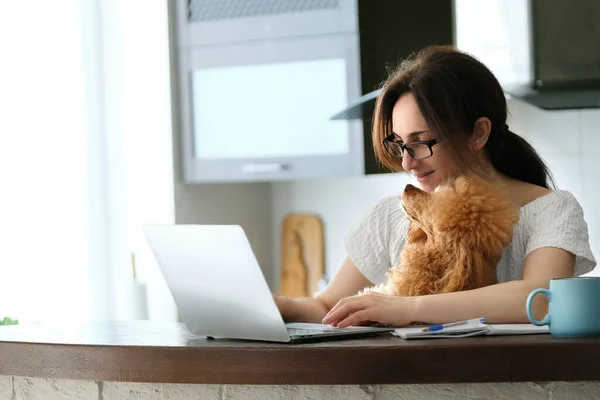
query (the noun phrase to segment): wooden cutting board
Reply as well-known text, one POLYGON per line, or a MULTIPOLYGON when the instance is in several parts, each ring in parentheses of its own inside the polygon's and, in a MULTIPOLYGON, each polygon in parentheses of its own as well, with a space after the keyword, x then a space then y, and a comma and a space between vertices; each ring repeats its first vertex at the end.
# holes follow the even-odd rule
POLYGON ((314 295, 318 289, 318 283, 325 273, 324 260, 324 239, 322 222, 318 216, 313 214, 289 214, 282 220, 281 231, 281 260, 280 265, 281 271, 280 278, 279 295, 291 297, 309 297, 314 295))

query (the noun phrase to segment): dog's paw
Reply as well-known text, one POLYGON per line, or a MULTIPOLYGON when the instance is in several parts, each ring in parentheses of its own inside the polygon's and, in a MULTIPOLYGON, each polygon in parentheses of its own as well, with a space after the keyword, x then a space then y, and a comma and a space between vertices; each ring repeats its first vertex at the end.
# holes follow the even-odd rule
POLYGON ((373 292, 374 287, 368 287, 366 288, 365 288, 361 290, 357 293, 357 295, 361 295, 371 292, 373 292))
POLYGON ((395 294, 393 290, 386 284, 379 284, 379 285, 371 287, 365 288, 357 294, 362 295, 370 292, 375 293, 377 293, 389 295, 393 295, 395 294))

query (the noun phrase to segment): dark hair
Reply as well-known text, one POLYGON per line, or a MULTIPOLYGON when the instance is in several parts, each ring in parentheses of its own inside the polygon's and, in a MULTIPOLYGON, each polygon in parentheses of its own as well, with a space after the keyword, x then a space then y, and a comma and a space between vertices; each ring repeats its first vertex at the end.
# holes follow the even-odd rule
POLYGON ((402 171, 401 160, 390 156, 383 147, 382 140, 392 133, 392 110, 398 99, 406 93, 412 93, 421 112, 430 129, 446 148, 462 173, 480 173, 481 168, 477 168, 477 158, 468 145, 476 121, 482 117, 487 117, 491 122, 491 132, 484 149, 494 168, 500 173, 512 178, 548 188, 554 185, 552 177, 547 167, 533 147, 523 138, 509 130, 506 124, 507 114, 506 98, 498 81, 489 69, 474 57, 451 46, 431 46, 404 60, 382 85, 382 90, 376 101, 373 125, 372 139, 376 155, 380 162, 393 171, 402 171))

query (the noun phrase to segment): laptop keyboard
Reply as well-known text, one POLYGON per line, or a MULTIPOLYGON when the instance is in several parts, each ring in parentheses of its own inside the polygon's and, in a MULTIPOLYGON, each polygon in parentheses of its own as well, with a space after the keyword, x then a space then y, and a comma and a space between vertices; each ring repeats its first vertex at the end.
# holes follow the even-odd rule
POLYGON ((332 329, 324 328, 323 329, 317 328, 287 328, 289 334, 292 335, 299 335, 316 334, 325 333, 338 332, 342 329, 336 329, 330 328, 332 329))

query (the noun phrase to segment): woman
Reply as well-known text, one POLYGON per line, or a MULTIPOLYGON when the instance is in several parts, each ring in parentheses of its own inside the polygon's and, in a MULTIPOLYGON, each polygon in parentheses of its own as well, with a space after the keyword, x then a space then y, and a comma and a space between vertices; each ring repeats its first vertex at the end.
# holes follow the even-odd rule
MULTIPOLYGON (((580 205, 570 192, 550 189, 548 170, 533 148, 506 126, 507 110, 506 101, 499 82, 485 66, 474 58, 451 47, 429 47, 405 62, 385 82, 375 107, 373 130, 373 141, 377 157, 385 165, 395 171, 408 171, 415 176, 423 190, 430 192, 449 178, 462 174, 474 174, 506 185, 510 198, 520 209, 519 221, 515 227, 513 241, 505 250, 497 268, 498 284, 461 292, 409 297, 397 297, 371 293, 357 296, 359 290, 385 281, 387 268, 398 265, 408 226, 408 220, 400 208, 397 197, 389 197, 380 202, 346 238, 347 257, 325 290, 314 298, 292 299, 276 296, 277 304, 286 321, 322 322, 340 327, 377 322, 386 325, 401 326, 416 321, 434 324, 483 317, 490 323, 528 323, 524 302, 534 288, 549 286, 550 279, 578 275, 593 270, 595 261, 590 249, 587 228, 580 205)), ((543 296, 536 296, 533 307, 534 315, 541 319, 547 312, 547 303, 543 296)))

